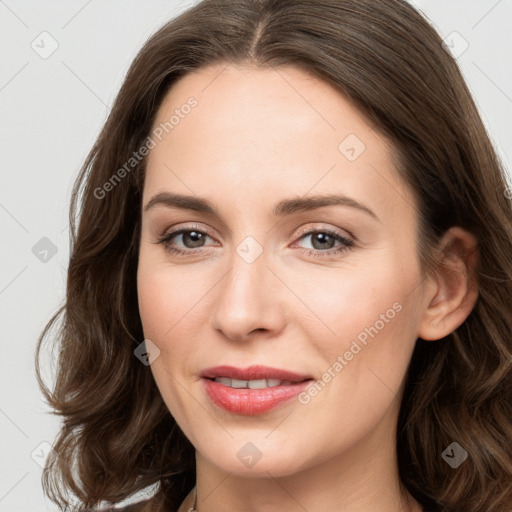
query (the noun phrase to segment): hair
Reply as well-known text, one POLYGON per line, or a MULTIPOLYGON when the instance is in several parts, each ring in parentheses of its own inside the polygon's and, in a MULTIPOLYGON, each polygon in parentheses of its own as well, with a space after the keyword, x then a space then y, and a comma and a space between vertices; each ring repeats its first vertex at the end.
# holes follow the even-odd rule
POLYGON ((43 329, 36 350, 36 374, 46 401, 62 419, 62 425, 42 476, 44 492, 65 511, 74 498, 81 512, 105 502, 117 503, 155 483, 160 506, 176 509, 195 483, 195 451, 166 407, 149 368, 134 357, 134 350, 144 338, 138 307, 136 277, 146 156, 100 198, 99 190, 127 163, 148 137, 161 102, 180 77, 207 66, 219 64, 252 65, 262 68, 293 66, 318 77, 339 90, 374 128, 392 143, 397 172, 414 194, 419 224, 416 243, 423 276, 433 275, 439 263, 434 251, 445 231, 457 225, 475 234, 479 258, 475 278, 479 290, 476 304, 462 325, 443 339, 432 343, 418 338, 407 373, 396 433, 397 455, 401 485, 424 506, 443 511, 485 512, 507 510, 512 506, 512 209, 506 175, 455 60, 443 46, 441 38, 425 17, 403 0, 204 0, 165 24, 144 45, 130 67, 104 127, 86 159, 73 188, 70 212, 71 248, 65 301, 43 329), (51 391, 42 380, 40 360, 42 343, 54 329, 59 351, 55 384, 51 391), (469 459, 453 470, 440 455, 454 441, 469 453, 469 459))

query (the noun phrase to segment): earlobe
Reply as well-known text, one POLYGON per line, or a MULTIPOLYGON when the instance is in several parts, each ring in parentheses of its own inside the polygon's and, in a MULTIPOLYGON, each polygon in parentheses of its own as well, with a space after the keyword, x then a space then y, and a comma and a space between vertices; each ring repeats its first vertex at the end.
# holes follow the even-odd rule
POLYGON ((425 308, 418 332, 418 337, 427 340, 439 340, 450 334, 462 325, 473 309, 478 297, 478 290, 477 269, 479 256, 477 239, 473 234, 457 226, 449 229, 443 237, 439 247, 439 263, 435 275, 431 279, 431 286, 426 287, 425 300, 425 308))

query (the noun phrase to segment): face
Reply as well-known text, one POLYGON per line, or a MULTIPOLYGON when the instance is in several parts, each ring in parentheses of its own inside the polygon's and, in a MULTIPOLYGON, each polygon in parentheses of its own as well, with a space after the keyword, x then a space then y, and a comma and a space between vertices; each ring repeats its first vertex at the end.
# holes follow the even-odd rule
POLYGON ((392 147, 339 92, 326 83, 292 66, 272 70, 228 65, 205 68, 182 78, 171 90, 158 111, 144 186, 138 281, 139 306, 145 336, 160 350, 150 369, 169 410, 202 459, 229 473, 283 476, 367 449, 375 453, 393 443, 393 430, 399 410, 401 389, 417 336, 422 302, 416 242, 417 218, 411 192, 401 182, 392 163, 392 147), (255 365, 273 368, 266 373, 237 373, 232 370, 212 370, 214 376, 237 379, 214 382, 204 376, 205 370, 219 365, 245 369, 255 365), (292 383, 275 369, 288 370, 309 381, 292 383), (276 386, 265 389, 233 389, 229 386, 247 386, 238 379, 254 381, 249 387, 276 386), (195 202, 179 200, 170 194, 188 196, 195 202))

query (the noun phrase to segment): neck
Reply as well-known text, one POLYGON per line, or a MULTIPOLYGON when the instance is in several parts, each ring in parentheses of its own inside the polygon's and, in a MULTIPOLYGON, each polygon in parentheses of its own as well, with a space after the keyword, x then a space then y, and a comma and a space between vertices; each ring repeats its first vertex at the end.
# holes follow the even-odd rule
POLYGON ((277 510, 319 512, 327 510, 344 510, 344 512, 359 512, 369 510, 373 512, 421 512, 422 508, 408 492, 404 494, 400 485, 393 433, 386 439, 374 431, 369 436, 335 457, 324 461, 320 461, 315 465, 289 475, 272 476, 272 470, 264 471, 265 475, 252 477, 240 476, 224 471, 196 451, 196 486, 188 495, 178 512, 187 512, 194 504, 195 493, 197 488, 197 512, 220 512, 242 510, 249 512, 269 512, 277 510))

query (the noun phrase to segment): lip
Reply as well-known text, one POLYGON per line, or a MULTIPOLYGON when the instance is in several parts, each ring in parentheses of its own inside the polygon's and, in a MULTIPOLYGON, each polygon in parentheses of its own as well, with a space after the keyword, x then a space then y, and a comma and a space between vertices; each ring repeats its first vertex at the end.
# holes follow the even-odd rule
POLYGON ((224 365, 209 368, 201 372, 200 376, 204 378, 211 379, 218 377, 224 377, 245 380, 270 379, 288 380, 294 383, 296 383, 313 378, 309 375, 303 375, 287 370, 258 365, 254 365, 246 368, 240 368, 224 365))
POLYGON ((218 366, 202 371, 201 376, 204 390, 213 403, 225 411, 241 415, 253 416, 264 413, 286 402, 295 397, 307 388, 313 379, 309 376, 299 374, 291 371, 261 366, 253 366, 243 369, 230 366, 218 366), (284 381, 291 381, 290 385, 281 385, 269 388, 259 389, 237 388, 231 388, 213 380, 216 377, 225 377, 243 380, 272 379, 278 379, 284 381))

